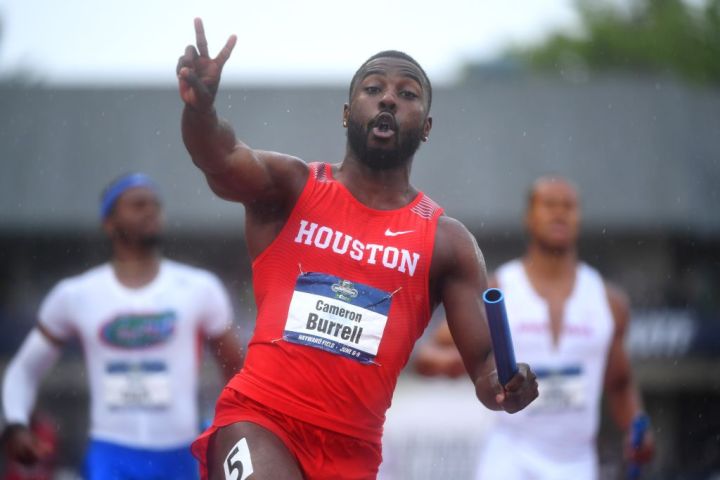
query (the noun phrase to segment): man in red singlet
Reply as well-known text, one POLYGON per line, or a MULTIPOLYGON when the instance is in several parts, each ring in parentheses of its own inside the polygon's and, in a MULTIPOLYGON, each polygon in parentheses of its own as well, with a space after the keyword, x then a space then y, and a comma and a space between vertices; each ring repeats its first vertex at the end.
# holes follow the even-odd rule
POLYGON ((233 35, 216 58, 210 58, 201 20, 195 20, 197 46, 188 46, 178 65, 179 92, 185 104, 182 120, 182 136, 194 162, 203 172, 212 190, 222 198, 243 203, 246 213, 246 240, 251 257, 258 318, 243 369, 229 382, 218 401, 214 423, 192 446, 201 461, 204 479, 375 479, 382 458, 380 444, 384 419, 399 374, 435 308, 442 301, 451 328, 480 401, 488 408, 512 413, 521 410, 537 396, 535 376, 526 364, 519 364, 519 373, 503 388, 498 385, 481 296, 487 285, 484 259, 473 237, 461 223, 443 214, 441 207, 409 183, 412 159, 421 142, 427 141, 431 128, 431 84, 417 61, 402 52, 386 51, 373 56, 354 74, 342 118, 348 137, 346 155, 340 164, 308 163, 289 155, 253 149, 236 138, 230 126, 218 118, 213 105, 222 69, 237 40, 233 35))

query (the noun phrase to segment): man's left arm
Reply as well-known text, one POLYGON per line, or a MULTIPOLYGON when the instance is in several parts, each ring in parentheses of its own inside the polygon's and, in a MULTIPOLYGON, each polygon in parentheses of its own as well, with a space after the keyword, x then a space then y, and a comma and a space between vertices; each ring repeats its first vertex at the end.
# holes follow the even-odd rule
POLYGON ((631 443, 631 428, 634 418, 644 414, 644 409, 640 393, 633 379, 630 363, 624 344, 626 332, 629 327, 630 317, 629 301, 626 294, 614 286, 607 285, 606 290, 614 321, 614 331, 608 353, 605 381, 605 395, 612 416, 616 424, 626 434, 625 447, 625 455, 626 459, 642 463, 648 462, 654 454, 654 441, 650 428, 646 430, 639 448, 633 449, 631 443))

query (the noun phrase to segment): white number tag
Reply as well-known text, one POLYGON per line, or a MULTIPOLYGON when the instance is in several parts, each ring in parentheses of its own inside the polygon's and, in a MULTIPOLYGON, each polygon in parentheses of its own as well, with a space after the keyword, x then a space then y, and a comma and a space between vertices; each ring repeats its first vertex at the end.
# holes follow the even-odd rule
POLYGON ((226 458, 223 465, 226 480, 245 480, 253 473, 253 469, 248 444, 246 439, 242 438, 232 448, 226 458))

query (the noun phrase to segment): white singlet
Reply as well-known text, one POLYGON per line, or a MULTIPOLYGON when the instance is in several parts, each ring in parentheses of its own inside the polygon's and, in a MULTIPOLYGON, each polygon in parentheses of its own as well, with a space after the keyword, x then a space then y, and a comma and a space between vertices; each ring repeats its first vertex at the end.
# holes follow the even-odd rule
POLYGON ((494 413, 494 425, 489 432, 485 448, 481 455, 477 478, 485 480, 560 479, 597 479, 596 437, 600 416, 600 407, 608 350, 615 326, 604 282, 597 271, 583 263, 578 265, 573 290, 564 307, 562 328, 557 345, 553 345, 548 304, 533 288, 519 259, 499 267, 496 278, 504 296, 516 358, 529 364, 538 377, 539 397, 525 409, 512 415, 502 412, 494 413))
POLYGON ((197 390, 201 336, 217 337, 232 326, 232 311, 226 291, 217 278, 209 272, 163 259, 158 275, 150 284, 138 289, 127 288, 118 281, 110 264, 104 264, 77 276, 63 280, 48 294, 40 308, 39 321, 53 336, 63 340, 77 335, 83 347, 88 375, 91 407, 90 422, 90 438, 136 448, 157 449, 175 448, 189 444, 198 433, 197 390))

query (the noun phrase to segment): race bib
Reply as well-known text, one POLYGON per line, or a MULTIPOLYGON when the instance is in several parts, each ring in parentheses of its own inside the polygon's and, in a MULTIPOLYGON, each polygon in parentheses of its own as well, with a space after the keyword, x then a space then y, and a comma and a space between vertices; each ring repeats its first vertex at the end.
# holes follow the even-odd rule
POLYGON ((286 341, 320 349, 364 363, 372 363, 377 353, 384 331, 391 302, 391 294, 367 285, 351 282, 331 275, 316 273, 303 273, 298 277, 290 305, 283 337, 286 341))
POLYGON ((539 393, 538 398, 533 402, 531 412, 537 412, 548 413, 582 409, 586 407, 587 387, 587 380, 581 366, 571 366, 566 368, 550 369, 540 368, 536 370, 539 393))
POLYGON ((166 364, 160 361, 152 362, 138 362, 116 361, 107 364, 103 380, 105 404, 111 409, 163 409, 169 406, 171 398, 170 382, 166 364))

